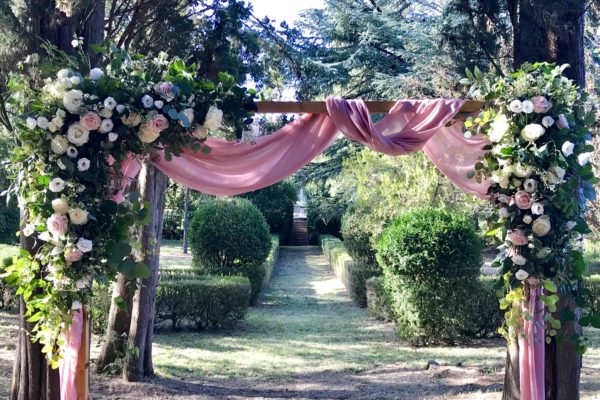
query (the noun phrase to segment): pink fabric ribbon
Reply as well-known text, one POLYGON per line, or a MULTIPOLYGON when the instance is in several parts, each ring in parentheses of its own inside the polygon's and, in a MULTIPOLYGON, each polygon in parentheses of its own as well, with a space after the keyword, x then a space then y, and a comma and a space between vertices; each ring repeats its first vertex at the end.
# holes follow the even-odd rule
POLYGON ((529 303, 523 306, 523 311, 532 315, 531 320, 525 320, 523 330, 526 337, 519 336, 519 355, 520 377, 520 388, 521 400, 545 400, 545 383, 544 379, 545 367, 545 342, 544 319, 544 304, 539 300, 539 296, 543 294, 543 288, 539 287, 530 287, 529 303))
POLYGON ((65 346, 63 352, 63 358, 59 362, 60 395, 62 400, 77 400, 77 393, 75 381, 79 350, 82 342, 83 326, 83 314, 82 310, 76 310, 72 312, 72 323, 68 331, 62 333, 65 341, 65 346))

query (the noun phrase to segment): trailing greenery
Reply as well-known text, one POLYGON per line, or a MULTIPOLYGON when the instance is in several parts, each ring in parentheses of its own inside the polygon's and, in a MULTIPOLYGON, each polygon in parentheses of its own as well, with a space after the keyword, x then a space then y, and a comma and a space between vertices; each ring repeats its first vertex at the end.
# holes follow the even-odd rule
POLYGON ((477 279, 482 261, 481 253, 482 242, 475 232, 473 222, 464 215, 434 210, 410 212, 400 217, 384 232, 380 241, 377 258, 384 272, 386 290, 388 294, 393 318, 396 323, 398 334, 415 344, 423 344, 451 342, 460 338, 473 329, 463 316, 473 313, 472 307, 478 301, 477 292, 477 279))
POLYGON ((248 278, 239 276, 204 276, 193 279, 165 280, 160 282, 157 289, 156 304, 156 324, 169 320, 174 329, 179 329, 185 324, 192 324, 199 330, 214 326, 222 326, 243 318, 247 311, 251 296, 251 285, 248 278))
POLYGON ((286 180, 260 190, 243 194, 241 197, 248 199, 258 208, 265 218, 271 233, 281 234, 284 245, 290 239, 291 235, 293 220, 294 206, 297 200, 298 191, 295 185, 290 181, 286 180))
POLYGON ((190 228, 190 246, 193 256, 193 266, 199 270, 201 274, 230 276, 228 275, 239 275, 248 277, 252 286, 251 305, 256 302, 266 275, 264 264, 269 254, 271 247, 271 240, 268 226, 264 217, 254 205, 245 199, 236 198, 234 199, 216 199, 210 200, 200 206, 193 216, 190 228))

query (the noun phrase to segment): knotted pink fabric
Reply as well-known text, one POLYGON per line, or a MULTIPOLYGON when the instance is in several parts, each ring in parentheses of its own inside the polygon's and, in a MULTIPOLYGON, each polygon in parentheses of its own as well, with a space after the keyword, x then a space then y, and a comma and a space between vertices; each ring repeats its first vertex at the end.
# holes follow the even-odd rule
POLYGON ((70 327, 68 331, 63 333, 63 338, 65 342, 63 353, 63 358, 59 362, 59 368, 60 390, 61 400, 77 400, 77 392, 75 382, 76 373, 78 362, 78 354, 82 342, 83 326, 83 314, 82 310, 73 310, 72 315, 73 319, 70 327))
POLYGON ((545 384, 544 380, 545 366, 545 342, 544 319, 544 304, 539 300, 539 296, 543 295, 543 288, 539 287, 530 287, 529 301, 523 308, 524 312, 531 314, 532 318, 524 321, 523 331, 526 337, 519 336, 520 390, 521 396, 521 400, 545 400, 545 384))

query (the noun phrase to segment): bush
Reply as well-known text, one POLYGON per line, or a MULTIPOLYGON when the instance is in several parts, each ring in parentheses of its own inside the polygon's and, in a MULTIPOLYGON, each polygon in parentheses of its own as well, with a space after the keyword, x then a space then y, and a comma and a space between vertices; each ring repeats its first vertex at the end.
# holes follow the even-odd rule
POLYGON ((162 238, 168 240, 182 240, 183 236, 182 215, 180 212, 173 210, 165 210, 164 215, 163 221, 163 225, 162 238))
POLYGON ((307 203, 306 211, 307 215, 307 227, 309 244, 318 244, 320 235, 329 235, 337 237, 341 237, 340 231, 341 225, 341 218, 345 210, 345 205, 337 203, 334 198, 328 197, 311 197, 307 203))
POLYGON ((297 200, 298 192, 294 184, 288 181, 283 181, 276 184, 257 191, 247 193, 241 196, 251 201, 260 211, 263 215, 270 229, 270 232, 281 235, 283 243, 287 243, 291 237, 293 222, 294 207, 297 200))
POLYGON ((251 295, 251 286, 248 278, 236 276, 204 276, 196 279, 178 280, 164 280, 159 283, 156 296, 156 323, 170 320, 173 328, 178 329, 185 323, 192 324, 199 330, 214 326, 224 326, 243 318, 247 311, 251 295))
POLYGON ((384 285, 384 277, 380 276, 374 276, 366 281, 367 303, 369 314, 379 320, 386 321, 391 320, 391 312, 388 305, 388 301, 384 285))
POLYGON ((590 291, 589 306, 592 311, 594 315, 600 315, 600 275, 593 275, 595 276, 588 277, 584 279, 584 287, 590 291))
MULTIPOLYGON (((5 197, 0 197, 0 244, 9 244, 13 245, 18 244, 18 238, 15 233, 19 230, 20 213, 19 209, 15 201, 11 201, 7 206, 5 197)), ((2 191, 1 186, 0 191, 2 191)))
POLYGON ((332 236, 324 235, 320 237, 320 243, 324 253, 328 259, 334 271, 344 284, 350 296, 356 304, 362 307, 367 307, 366 288, 366 281, 370 276, 370 271, 366 270, 362 265, 357 265, 356 263, 348 253, 344 242, 332 236))
POLYGON ((475 293, 476 300, 468 315, 469 318, 464 321, 465 325, 463 331, 465 336, 469 336, 486 337, 498 335, 498 329, 502 324, 504 317, 504 313, 499 307, 499 300, 497 290, 494 286, 497 278, 492 276, 480 276, 477 285, 477 289, 475 293))
POLYGON ((482 242, 475 232, 472 221, 463 215, 439 211, 430 210, 410 212, 397 219, 395 223, 386 229, 380 241, 377 257, 385 275, 385 287, 398 334, 415 344, 423 344, 452 342, 475 330, 472 320, 465 317, 474 313, 473 307, 479 302, 478 289, 478 278, 482 260, 481 254, 482 242))
POLYGON ((258 209, 247 200, 237 198, 228 200, 220 199, 211 200, 200 206, 193 216, 190 227, 190 246, 193 256, 193 266, 200 270, 201 274, 214 275, 238 275, 245 276, 250 280, 252 287, 251 305, 255 303, 261 290, 266 273, 264 263, 269 254, 271 246, 271 239, 265 219, 258 209))
POLYGON ((93 298, 91 302, 90 315, 91 329, 94 334, 103 335, 105 334, 108 323, 109 314, 112 300, 112 285, 109 283, 100 284, 94 281, 93 288, 93 298))
MULTIPOLYGON (((0 309, 11 310, 17 307, 18 303, 15 293, 15 289, 4 281, 4 279, 0 278, 0 309)), ((0 245, 0 274, 4 269, 6 267, 12 265, 13 257, 19 255, 19 246, 0 245)))

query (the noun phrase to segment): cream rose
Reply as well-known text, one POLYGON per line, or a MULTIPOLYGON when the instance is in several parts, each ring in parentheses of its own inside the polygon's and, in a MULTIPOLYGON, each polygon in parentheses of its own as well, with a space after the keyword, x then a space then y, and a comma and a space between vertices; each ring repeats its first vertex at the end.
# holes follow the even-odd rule
POLYGON ((523 178, 527 178, 531 175, 533 171, 533 167, 519 163, 515 165, 514 170, 514 174, 518 177, 523 178))
POLYGON ((151 143, 155 141, 160 135, 160 133, 152 129, 151 129, 144 125, 140 129, 137 134, 138 138, 144 143, 151 143))
MULTIPOLYGON (((520 269, 516 272, 515 276, 517 279, 522 281, 528 278, 530 274, 522 269, 520 269)), ((524 263, 522 264, 515 263, 515 264, 520 265, 524 265, 524 263)), ((518 257, 523 257, 521 256, 520 256, 518 257)), ((514 260, 513 261, 514 263, 514 260)))
POLYGON ((532 229, 535 234, 540 237, 546 236, 550 231, 551 229, 551 224, 549 216, 545 215, 543 215, 539 217, 532 223, 532 229))
POLYGON ((490 130, 488 133, 489 139, 493 142, 500 142, 504 136, 508 131, 510 129, 510 125, 507 118, 505 114, 498 114, 490 126, 490 130))
POLYGON ((522 129, 521 134, 521 138, 529 142, 532 142, 536 140, 540 137, 545 133, 545 129, 542 125, 538 124, 528 124, 522 129))
POLYGON ((57 135, 59 136, 54 136, 51 141, 50 147, 52 151, 56 154, 60 155, 65 154, 67 150, 69 145, 67 138, 61 135, 57 135))
POLYGON ((81 146, 89 141, 89 131, 84 128, 80 123, 75 123, 70 125, 67 131, 67 139, 72 143, 77 146, 81 146))
POLYGON ((60 198, 54 199, 51 204, 53 209, 56 214, 64 215, 68 213, 69 207, 68 201, 64 198, 60 198))
POLYGON ((138 126, 141 122, 141 117, 139 114, 135 113, 131 113, 131 114, 122 117, 121 120, 123 124, 129 127, 133 127, 138 126))
POLYGON ((69 112, 73 114, 77 114, 78 110, 83 104, 83 92, 79 90, 70 90, 64 94, 63 99, 63 103, 65 107, 69 112))
POLYGON ((193 132, 194 136, 199 139, 204 139, 208 136, 208 132, 207 129, 202 126, 198 125, 197 125, 193 132))
POLYGON ((88 221, 88 212, 79 208, 75 208, 70 210, 69 211, 69 218, 71 222, 72 223, 76 225, 82 225, 87 223, 88 221))
POLYGON ((83 128, 84 129, 88 131, 93 131, 99 129, 99 128, 101 124, 101 119, 98 114, 97 114, 93 112, 89 112, 84 115, 80 117, 80 124, 83 128))

